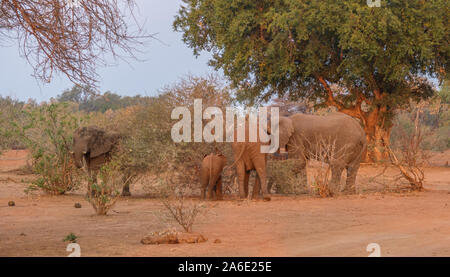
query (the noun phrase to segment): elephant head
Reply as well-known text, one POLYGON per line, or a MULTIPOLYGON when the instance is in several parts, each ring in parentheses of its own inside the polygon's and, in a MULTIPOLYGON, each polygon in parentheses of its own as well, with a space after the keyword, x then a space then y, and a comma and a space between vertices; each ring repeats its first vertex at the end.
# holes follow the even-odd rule
MULTIPOLYGON (((284 116, 279 116, 278 126, 279 136, 279 144, 277 149, 278 149, 274 154, 278 156, 280 154, 287 155, 287 146, 290 139, 294 133, 294 128, 292 120, 288 117, 284 116)), ((273 119, 270 113, 269 113, 267 117, 267 123, 266 127, 263 123, 262 127, 267 134, 271 136, 272 136, 272 127, 273 127, 277 126, 272 126, 272 121, 273 119)), ((273 141, 271 140, 268 142, 272 145, 273 141)), ((277 147, 274 143, 273 147, 277 147)))
POLYGON ((82 168, 85 162, 104 154, 108 154, 118 142, 120 138, 120 134, 113 132, 107 132, 100 128, 94 126, 85 127, 79 128, 74 132, 73 138, 72 153, 75 164, 78 168, 82 168))
POLYGON ((292 120, 288 117, 280 116, 279 121, 279 153, 282 154, 286 154, 287 152, 287 146, 290 139, 294 133, 294 128, 292 120))
MULTIPOLYGON (((294 133, 294 129, 292 120, 290 118, 283 116, 279 116, 279 122, 278 126, 279 136, 279 146, 278 151, 274 154, 278 156, 280 154, 286 155, 287 153, 287 146, 290 139, 294 133)), ((267 134, 271 134, 271 124, 268 118, 267 134)))

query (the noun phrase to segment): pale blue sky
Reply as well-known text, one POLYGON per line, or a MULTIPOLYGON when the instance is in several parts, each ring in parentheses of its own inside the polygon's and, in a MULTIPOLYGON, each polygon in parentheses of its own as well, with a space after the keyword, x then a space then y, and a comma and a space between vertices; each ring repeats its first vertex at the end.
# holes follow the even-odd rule
MULTIPOLYGON (((101 79, 99 85, 102 92, 109 90, 122 95, 155 95, 159 89, 178 80, 189 73, 197 75, 204 75, 215 70, 206 65, 210 54, 204 53, 198 58, 194 57, 191 50, 181 41, 182 34, 172 31, 172 23, 182 1, 178 0, 137 0, 139 7, 139 16, 146 21, 145 28, 149 34, 158 33, 157 38, 165 44, 152 40, 145 49, 146 53, 139 55, 146 61, 142 62, 131 60, 127 63, 119 61, 117 66, 98 69, 101 79)), ((45 101, 59 94, 64 90, 73 86, 65 76, 58 76, 49 84, 45 84, 35 79, 31 76, 33 72, 26 60, 19 56, 17 45, 10 43, 6 45, 3 41, 0 45, 0 96, 9 96, 22 100, 33 98, 39 101, 45 101)))

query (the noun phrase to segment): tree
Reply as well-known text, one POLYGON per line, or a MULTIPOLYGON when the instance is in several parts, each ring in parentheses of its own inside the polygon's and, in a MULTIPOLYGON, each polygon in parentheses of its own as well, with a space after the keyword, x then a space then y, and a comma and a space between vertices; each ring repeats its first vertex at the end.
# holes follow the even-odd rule
POLYGON ((86 104, 89 100, 94 94, 93 90, 88 86, 83 86, 75 85, 70 89, 68 89, 64 90, 62 94, 57 96, 57 100, 60 102, 73 102, 79 104, 86 104))
POLYGON ((4 98, 0 96, 0 153, 2 149, 15 149, 24 148, 24 143, 10 132, 10 125, 12 121, 21 122, 21 124, 24 120, 23 115, 21 111, 24 108, 25 104, 24 102, 7 97, 4 98))
POLYGON ((57 96, 57 102, 73 102, 78 104, 78 109, 87 112, 99 112, 103 113, 109 110, 117 110, 123 108, 140 104, 143 104, 151 99, 151 98, 138 95, 132 97, 128 96, 123 97, 117 94, 108 91, 104 93, 96 93, 92 87, 86 85, 84 86, 75 85, 70 89, 65 90, 62 94, 57 96))
POLYGON ((287 95, 294 100, 306 98, 320 105, 335 106, 339 111, 360 119, 372 146, 369 158, 379 160, 388 157, 382 149, 388 145, 394 111, 411 100, 425 99, 433 95, 433 90, 428 78, 444 79, 450 58, 448 19, 449 11, 447 0, 399 0, 381 1, 381 7, 369 7, 366 0, 331 0, 317 1, 295 0, 184 0, 185 4, 180 9, 174 21, 174 29, 183 33, 183 40, 198 56, 202 50, 212 52, 213 56, 209 64, 216 69, 221 69, 239 91, 239 98, 256 101, 268 100, 277 95, 281 97, 287 95))
POLYGON ((0 5, 0 41, 10 38, 18 41, 20 52, 34 69, 34 76, 48 83, 56 72, 61 72, 69 78, 72 82, 94 86, 98 77, 96 70, 97 65, 107 65, 105 54, 110 54, 115 58, 127 56, 135 57, 134 54, 147 36, 138 24, 130 25, 130 18, 133 18, 134 0, 41 0, 37 1, 21 0, 1 0, 0 5))

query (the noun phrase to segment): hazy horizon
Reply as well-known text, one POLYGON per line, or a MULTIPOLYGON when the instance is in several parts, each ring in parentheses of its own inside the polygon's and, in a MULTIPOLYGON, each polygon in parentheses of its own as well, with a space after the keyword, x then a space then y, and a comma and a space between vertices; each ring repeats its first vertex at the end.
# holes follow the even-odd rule
MULTIPOLYGON (((194 56, 192 50, 181 41, 182 34, 172 31, 172 23, 182 1, 137 0, 139 9, 136 16, 144 23, 144 27, 149 34, 156 34, 157 40, 150 40, 144 49, 145 53, 136 55, 145 61, 126 60, 128 61, 108 61, 118 65, 107 67, 98 67, 98 73, 100 77, 98 84, 100 92, 110 91, 123 96, 133 96, 137 95, 150 96, 156 95, 158 90, 177 81, 188 74, 198 75, 202 76, 215 71, 206 64, 211 54, 203 53, 198 59, 194 56)), ((9 41, 0 43, 0 58, 1 62, 0 71, 0 96, 5 97, 9 96, 15 99, 25 101, 31 98, 39 102, 46 101, 60 94, 65 90, 72 88, 73 84, 64 76, 60 74, 55 76, 50 84, 45 84, 31 76, 33 72, 32 67, 27 63, 26 59, 19 56, 19 50, 16 41, 9 41)))

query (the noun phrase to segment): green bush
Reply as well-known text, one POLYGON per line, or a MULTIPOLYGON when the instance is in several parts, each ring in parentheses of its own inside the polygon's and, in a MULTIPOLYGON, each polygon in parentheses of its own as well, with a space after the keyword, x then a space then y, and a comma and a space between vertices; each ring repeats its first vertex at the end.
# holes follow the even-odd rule
POLYGON ((77 241, 78 237, 73 233, 72 232, 66 236, 63 240, 63 242, 66 242, 77 243, 77 241))
POLYGON ((65 103, 53 103, 51 104, 43 104, 35 108, 23 109, 22 114, 28 124, 22 125, 16 122, 11 122, 11 129, 14 133, 15 137, 20 138, 31 152, 33 170, 39 177, 29 186, 28 191, 40 189, 52 194, 63 194, 76 188, 78 184, 77 179, 76 169, 73 163, 70 151, 72 143, 72 132, 79 126, 82 119, 73 114, 73 110, 69 104, 65 103))
POLYGON ((415 110, 417 109, 418 105, 422 105, 420 116, 420 126, 422 134, 424 134, 424 138, 421 145, 422 150, 444 151, 450 148, 450 112, 449 105, 450 93, 447 86, 443 86, 434 98, 429 101, 418 104, 416 103, 411 103, 407 110, 399 111, 394 120, 394 126, 391 135, 391 144, 394 149, 399 149, 403 136, 411 136, 414 131, 415 110))
POLYGON ((176 121, 171 119, 172 110, 179 106, 185 106, 192 111, 195 97, 203 99, 204 108, 211 106, 224 107, 230 103, 230 98, 228 90, 220 85, 215 77, 203 78, 189 77, 172 86, 167 87, 156 97, 149 99, 142 104, 115 111, 109 111, 100 116, 96 116, 96 121, 98 125, 108 129, 113 129, 125 135, 121 145, 123 153, 120 163, 127 175, 135 177, 143 173, 148 173, 156 175, 164 175, 167 183, 199 188, 198 181, 200 164, 205 154, 215 151, 216 147, 232 161, 230 143, 217 144, 211 143, 174 143, 171 137, 171 128, 176 121))
POLYGON ((106 215, 109 210, 115 205, 120 196, 120 190, 123 186, 124 182, 128 182, 124 178, 122 170, 117 158, 118 157, 114 157, 112 161, 104 165, 100 170, 98 176, 99 181, 92 184, 88 192, 87 197, 88 202, 90 202, 98 215, 106 215))
POLYGON ((26 119, 22 112, 23 108, 27 106, 30 107, 35 105, 34 103, 24 104, 26 103, 8 97, 4 98, 0 97, 0 149, 23 149, 27 147, 20 137, 16 136, 14 132, 11 132, 11 122, 14 122, 18 125, 22 126, 27 124, 26 119))

